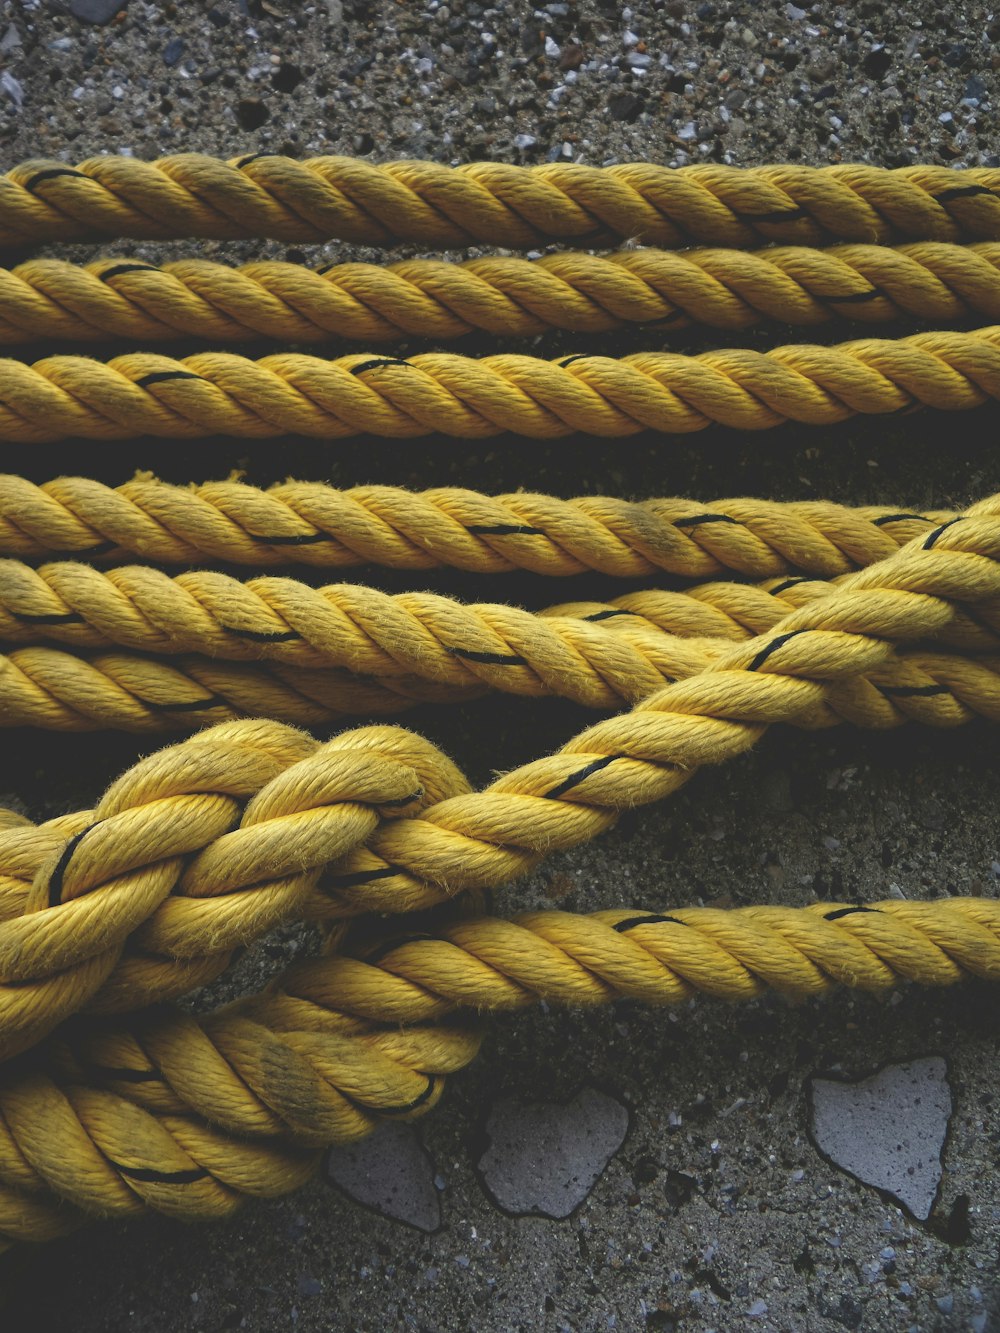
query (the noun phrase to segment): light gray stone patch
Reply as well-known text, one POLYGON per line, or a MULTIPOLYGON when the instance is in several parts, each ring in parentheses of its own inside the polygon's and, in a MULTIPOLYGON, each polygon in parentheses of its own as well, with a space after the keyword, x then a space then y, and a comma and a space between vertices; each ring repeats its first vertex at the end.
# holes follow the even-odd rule
POLYGON ((485 1128, 491 1142, 478 1163, 486 1188, 499 1206, 510 1213, 541 1215, 556 1219, 567 1217, 588 1196, 613 1155, 620 1149, 628 1127, 628 1114, 623 1104, 594 1088, 585 1088, 569 1103, 522 1102, 512 1098, 495 1103, 485 1128))
POLYGON ((435 1167, 419 1140, 416 1130, 411 1125, 386 1123, 370 1136, 354 1144, 331 1148, 328 1154, 326 1168, 328 1178, 354 1200, 370 1207, 384 1216, 403 1222, 425 1232, 434 1232, 441 1223, 440 1194, 435 1185, 435 1167))
POLYGON ((867 1079, 854 1083, 822 1078, 811 1079, 811 1132, 816 1145, 834 1164, 863 1182, 891 1194, 919 1220, 925 1220, 931 1212, 942 1176, 941 1156, 953 1103, 944 1059, 937 1056, 889 1066, 867 1079))

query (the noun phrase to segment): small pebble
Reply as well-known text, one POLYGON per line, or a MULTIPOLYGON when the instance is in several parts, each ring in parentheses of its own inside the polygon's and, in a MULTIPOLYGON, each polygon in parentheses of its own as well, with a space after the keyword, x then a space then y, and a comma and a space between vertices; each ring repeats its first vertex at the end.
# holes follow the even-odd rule
POLYGON ((174 37, 168 42, 163 51, 162 57, 165 64, 169 67, 173 67, 177 65, 181 58, 185 50, 185 42, 180 37, 174 37))
POLYGON ((125 7, 127 0, 70 0, 70 12, 73 16, 93 24, 105 25, 111 22, 125 7))

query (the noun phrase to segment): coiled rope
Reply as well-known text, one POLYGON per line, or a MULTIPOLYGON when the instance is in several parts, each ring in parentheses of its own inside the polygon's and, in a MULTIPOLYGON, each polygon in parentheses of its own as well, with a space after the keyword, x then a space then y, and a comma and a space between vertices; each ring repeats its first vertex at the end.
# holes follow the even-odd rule
POLYGON ((969 332, 929 332, 892 340, 864 339, 832 347, 792 344, 765 353, 736 349, 688 355, 654 352, 613 358, 580 354, 553 361, 511 354, 474 359, 443 352, 399 358, 353 354, 330 361, 302 354, 273 355, 254 361, 231 354, 206 352, 179 359, 148 353, 125 354, 105 363, 76 356, 54 356, 32 364, 0 359, 0 440, 41 444, 70 436, 114 440, 138 434, 193 439, 213 434, 263 439, 290 434, 337 439, 362 433, 408 439, 433 433, 471 439, 507 432, 533 438, 559 438, 575 431, 612 438, 648 429, 687 434, 714 423, 756 431, 789 421, 827 425, 857 414, 889 414, 917 406, 961 411, 1000 397, 1000 325, 969 332))
POLYGON ((458 264, 432 260, 410 260, 385 266, 357 263, 335 264, 316 271, 288 262, 258 262, 234 268, 208 261, 184 260, 159 266, 131 259, 103 258, 84 267, 56 260, 33 260, 0 273, 0 343, 13 344, 33 339, 88 340, 117 337, 158 340, 187 336, 227 342, 264 336, 296 342, 341 338, 380 343, 408 336, 450 340, 476 329, 502 336, 531 336, 551 330, 605 332, 636 324, 678 329, 693 324, 738 331, 765 320, 812 327, 842 316, 874 324, 905 316, 934 320, 1000 319, 1000 244, 989 242, 965 246, 924 241, 906 246, 773 247, 756 252, 703 248, 682 251, 627 250, 602 256, 572 252, 545 255, 536 260, 487 256, 458 264))
POLYGON ((254 154, 226 161, 198 154, 180 154, 145 163, 130 157, 95 157, 73 166, 57 160, 24 161, 0 178, 0 246, 110 236, 162 239, 191 236, 226 238, 263 236, 306 243, 338 238, 370 245, 393 245, 406 240, 429 246, 466 246, 478 243, 520 248, 555 239, 599 243, 611 237, 674 247, 694 243, 741 247, 777 241, 814 245, 836 239, 876 243, 903 238, 947 241, 1000 238, 1000 170, 917 166, 891 170, 855 165, 816 168, 784 165, 745 169, 701 164, 675 169, 641 162, 600 168, 561 164, 519 167, 488 161, 451 168, 420 160, 375 164, 331 155, 300 162, 273 154, 254 154))

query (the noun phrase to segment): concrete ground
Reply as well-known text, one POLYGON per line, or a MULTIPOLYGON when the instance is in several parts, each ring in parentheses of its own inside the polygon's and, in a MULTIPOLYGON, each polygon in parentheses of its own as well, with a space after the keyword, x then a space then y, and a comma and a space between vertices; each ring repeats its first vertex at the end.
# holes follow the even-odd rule
MULTIPOLYGON (((888 1001, 847 994, 797 1007, 772 999, 737 1009, 706 1001, 670 1014, 627 1005, 595 1013, 537 1012, 493 1022, 481 1056, 414 1132, 380 1139, 374 1157, 334 1165, 336 1177, 383 1209, 362 1206, 326 1179, 211 1229, 154 1220, 97 1227, 42 1250, 6 1256, 4 1328, 99 1333, 199 1330, 736 1330, 984 1330, 1000 1327, 996 992, 982 984, 937 993, 908 990, 888 1001), (876 1162, 915 1134, 911 1212, 838 1166, 810 1122, 830 1077, 862 1081, 888 1065, 932 1070, 935 1105, 887 1102, 890 1078, 852 1092, 861 1143, 838 1149, 876 1162)), ((449 3, 131 3, 105 25, 98 0, 3 5, 0 134, 6 164, 44 154, 76 161, 97 152, 270 151, 522 161, 614 159, 995 164, 999 19, 985 6, 702 3, 668 0, 628 9, 607 0, 545 5, 449 3)), ((996 736, 980 725, 951 734, 776 731, 742 761, 701 775, 669 804, 632 813, 602 841, 551 861, 500 897, 500 911, 548 903, 579 911, 627 902, 659 911, 679 904, 996 893, 1000 864, 996 736)), ((261 484, 281 477, 629 495, 754 495, 945 508, 1000 489, 999 409, 987 407, 959 418, 927 414, 747 437, 719 429, 688 439, 643 437, 621 442, 224 443, 0 448, 2 466, 42 480, 70 470, 121 482, 139 467, 179 481, 224 476, 236 465, 261 484)), ((587 721, 570 705, 505 700, 413 712, 406 720, 445 747, 476 781, 554 747, 587 721)), ((7 733, 0 752, 0 792, 41 816, 94 800, 107 780, 149 746, 127 739, 7 733)), ((534 606, 611 588, 605 579, 564 582, 442 574, 420 582, 468 599, 515 600, 534 606)), ((664 345, 641 333, 614 339, 551 338, 538 353, 664 345)), ((295 936, 253 951, 239 982, 254 986, 301 942, 295 936)), ((213 253, 216 245, 104 246, 103 253, 213 253)), ((283 245, 226 246, 227 256, 284 255, 283 245)), ((362 252, 333 244, 301 255, 310 263, 362 252)), ((754 336, 762 347, 795 335, 773 327, 754 336)), ((364 571, 379 587, 405 587, 405 579, 364 571)))

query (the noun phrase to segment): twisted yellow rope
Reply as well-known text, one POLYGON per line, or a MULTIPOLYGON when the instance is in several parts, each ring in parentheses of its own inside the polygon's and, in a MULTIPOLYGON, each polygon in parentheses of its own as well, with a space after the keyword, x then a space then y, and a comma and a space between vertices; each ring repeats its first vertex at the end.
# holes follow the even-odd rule
POLYGON ((995 499, 870 568, 849 576, 829 594, 786 615, 766 635, 729 648, 700 673, 643 698, 631 712, 598 722, 553 755, 508 773, 479 794, 467 794, 462 776, 425 742, 393 728, 372 728, 323 746, 277 723, 226 723, 149 758, 113 787, 95 813, 37 829, 14 824, 0 843, 0 1031, 9 1047, 24 1044, 105 990, 100 1007, 118 1008, 188 988, 226 963, 226 951, 293 915, 330 920, 364 910, 408 910, 436 903, 459 889, 491 887, 525 872, 546 852, 578 845, 610 827, 618 811, 671 794, 702 764, 721 761, 750 747, 768 723, 799 717, 820 708, 847 679, 878 671, 893 658, 894 642, 939 636, 955 621, 961 603, 1000 596, 1000 520, 995 499))
POLYGON ((838 238, 876 243, 900 237, 939 240, 1000 237, 1000 170, 954 170, 926 165, 891 170, 855 165, 814 168, 784 165, 746 169, 701 164, 675 170, 642 162, 601 168, 560 164, 524 168, 488 161, 451 168, 416 160, 374 164, 330 155, 301 162, 266 153, 225 161, 197 154, 182 154, 145 163, 130 157, 97 157, 73 166, 52 159, 23 162, 0 178, 0 245, 113 235, 149 238, 269 236, 293 241, 321 241, 336 237, 371 245, 407 240, 434 246, 464 246, 480 242, 517 248, 556 238, 595 241, 612 236, 671 246, 697 243, 740 247, 779 240, 810 244, 838 238))
POLYGON ((573 356, 554 362, 512 354, 473 359, 446 353, 428 353, 405 359, 355 354, 328 361, 300 354, 274 355, 255 361, 223 353, 202 353, 179 360, 150 353, 122 355, 107 363, 74 356, 56 356, 31 364, 0 360, 0 440, 39 444, 69 436, 118 440, 136 434, 192 439, 212 434, 270 438, 286 433, 333 439, 363 433, 402 439, 437 433, 464 438, 486 438, 505 431, 534 438, 556 438, 578 431, 605 437, 627 436, 644 429, 687 434, 713 423, 758 430, 790 421, 826 425, 858 414, 888 414, 919 405, 961 411, 1000 397, 1000 325, 969 332, 925 332, 896 340, 867 339, 828 347, 793 344, 765 353, 733 349, 690 356, 654 352, 621 357, 573 356))
POLYGON ((271 1197, 301 1185, 317 1164, 316 1146, 357 1139, 384 1118, 408 1119, 426 1112, 439 1101, 445 1076, 465 1066, 478 1050, 479 1036, 470 1024, 372 1025, 314 1003, 307 1021, 293 1023, 256 997, 200 1020, 168 1010, 141 1016, 124 1025, 84 1027, 36 1052, 33 1071, 8 1078, 0 1088, 0 1247, 13 1240, 45 1240, 75 1229, 88 1215, 133 1216, 151 1209, 190 1220, 225 1217, 248 1197, 271 1197))
MULTIPOLYGON (((62 554, 343 567, 371 560, 401 567, 711 576, 732 569, 765 585, 717 584, 525 611, 431 596, 218 575, 0 560, 0 636, 15 644, 54 640, 94 655, 28 645, 0 658, 0 724, 186 728, 252 711, 311 722, 499 689, 566 696, 596 708, 635 705, 477 792, 435 746, 396 727, 363 727, 322 743, 275 720, 228 720, 138 762, 97 804, 39 825, 0 809, 0 1058, 34 1049, 0 1078, 0 1244, 61 1234, 89 1214, 224 1217, 246 1197, 292 1189, 313 1167, 316 1146, 362 1135, 381 1117, 422 1115, 479 1044, 465 1011, 630 998, 672 1004, 698 992, 745 1000, 769 986, 802 998, 844 983, 877 990, 905 979, 940 986, 973 975, 1000 980, 1000 906, 986 900, 657 912, 621 908, 587 917, 542 912, 508 921, 473 915, 479 894, 610 828, 620 811, 672 794, 701 766, 746 751, 771 723, 956 726, 974 715, 1000 719, 1000 496, 962 514, 663 500, 643 502, 286 485, 262 492, 232 481, 186 490, 143 477, 115 490, 72 477, 40 487, 0 476, 0 554, 30 558, 62 554), (161 1005, 219 975, 238 948, 295 919, 324 925, 329 955, 292 968, 263 993, 200 1020, 161 1005), (421 910, 418 934, 372 923, 377 914, 421 910)), ((28 264, 0 273, 0 343, 32 336, 372 337, 613 328, 626 321, 746 326, 762 316, 809 324, 846 308, 867 317, 997 315, 1000 247, 946 245, 955 239, 1000 239, 1000 172, 854 168, 459 167, 252 156, 230 164, 192 155, 151 162, 25 163, 0 179, 0 244, 95 235, 247 235, 455 245, 633 237, 652 244, 918 240, 895 250, 629 251, 616 255, 336 266, 321 274, 279 265, 28 264)), ((822 347, 562 359, 279 355, 256 362, 225 354, 0 362, 0 439, 314 435, 565 435, 697 430, 713 421, 750 428, 930 405, 958 409, 1000 396, 1000 327, 822 347)))
POLYGON ((708 502, 663 498, 633 502, 602 496, 571 499, 521 492, 493 497, 457 487, 412 492, 399 487, 371 486, 339 490, 320 483, 290 481, 262 490, 234 480, 179 487, 144 475, 114 489, 85 477, 63 477, 40 486, 16 475, 0 473, 0 554, 27 558, 68 554, 87 559, 117 558, 126 553, 162 563, 196 563, 207 558, 232 563, 262 565, 296 562, 331 569, 370 563, 405 569, 425 569, 446 565, 485 574, 521 568, 548 575, 570 575, 589 569, 626 578, 663 571, 697 579, 731 570, 757 579, 800 572, 830 577, 891 555, 897 547, 955 516, 953 511, 912 512, 901 506, 846 507, 823 501, 780 503, 744 498, 708 502))
MULTIPOLYGON (((29 643, 47 638, 87 648, 121 645, 147 653, 205 653, 216 662, 187 658, 179 665, 110 652, 86 659, 30 648, 0 659, 0 721, 80 725, 121 720, 145 730, 204 724, 240 714, 280 716, 289 721, 323 720, 363 709, 389 714, 414 703, 469 699, 490 689, 533 697, 560 696, 592 708, 626 707, 670 682, 700 673, 732 642, 769 629, 790 612, 829 594, 828 584, 789 580, 770 585, 709 584, 682 594, 649 590, 603 603, 570 603, 537 614, 506 605, 466 604, 428 592, 391 595, 350 583, 317 588, 289 579, 266 577, 244 583, 223 574, 195 571, 172 577, 141 565, 103 572, 67 561, 32 568, 12 560, 0 560, 0 639, 29 643), (285 667, 278 674, 258 669, 227 676, 217 659, 253 660, 271 658, 285 667)), ((993 716, 995 688, 992 666, 947 656, 887 663, 870 678, 859 676, 830 710, 798 720, 806 725, 830 725, 844 716, 868 726, 895 726, 907 716, 895 703, 905 698, 924 721, 952 726, 973 712, 993 716)), ((1000 654, 1000 605, 984 600, 972 617, 959 607, 941 636, 946 646, 1000 654)))
POLYGON ((937 320, 1000 318, 1000 245, 991 241, 970 246, 924 242, 903 246, 774 247, 756 252, 704 249, 682 251, 628 250, 610 254, 555 253, 533 260, 488 257, 457 264, 434 260, 411 260, 384 266, 359 263, 334 264, 318 271, 283 262, 257 262, 235 269, 210 261, 182 260, 158 266, 132 259, 104 258, 83 267, 57 260, 35 259, 0 273, 0 345, 41 338, 88 340, 111 337, 159 340, 182 336, 231 341, 263 336, 298 342, 338 337, 376 343, 408 336, 448 340, 478 329, 497 335, 529 336, 552 330, 603 332, 641 323, 680 328, 692 323, 733 330, 747 328, 765 319, 812 327, 840 316, 875 323, 906 316, 937 320))
MULTIPOLYGON (((328 921, 372 910, 409 910, 525 872, 548 850, 573 846, 611 826, 617 810, 669 795, 699 766, 747 749, 768 724, 820 708, 843 683, 892 661, 895 641, 946 634, 964 605, 1000 596, 1000 498, 956 518, 786 615, 763 637, 735 646, 699 674, 658 692, 631 712, 590 728, 557 754, 515 770, 476 795, 433 746, 395 728, 368 728, 322 745, 275 722, 228 723, 147 758, 112 787, 97 809, 36 826, 7 813, 0 823, 0 1028, 8 1051, 33 1043, 81 1006, 111 1011, 180 993, 219 972, 233 946, 295 916, 328 921)), ((416 1114, 440 1092, 439 1076, 470 1058, 476 1038, 437 1028, 379 1038, 365 1023, 439 1023, 456 1004, 501 1007, 525 1003, 529 993, 592 1001, 622 993, 669 1001, 698 988, 739 997, 769 983, 805 995, 839 978, 877 987, 905 975, 936 984, 996 972, 996 905, 950 903, 911 913, 832 906, 795 917, 762 909, 743 919, 614 912, 590 920, 542 916, 519 922, 450 923, 435 941, 387 942, 381 956, 337 957, 285 978, 274 995, 249 1002, 246 1026, 165 1018, 149 1038, 144 1022, 49 1040, 30 1073, 0 1086, 0 1230, 10 1237, 44 1237, 78 1220, 78 1212, 53 1207, 53 1194, 84 1211, 131 1212, 146 1205, 190 1216, 224 1215, 245 1195, 289 1188, 309 1167, 302 1154, 273 1146, 273 1135, 309 1144, 363 1131, 378 1114, 416 1114)))
POLYGON ((807 908, 675 909, 658 913, 624 907, 587 916, 550 912, 502 919, 462 917, 418 934, 291 966, 267 992, 202 1020, 167 1011, 53 1038, 36 1053, 36 1070, 0 1086, 0 1238, 41 1241, 72 1230, 90 1213, 128 1216, 149 1208, 190 1219, 226 1216, 247 1196, 265 1197, 297 1187, 315 1166, 314 1145, 348 1141, 367 1132, 381 1118, 413 1118, 434 1107, 446 1076, 466 1066, 479 1047, 475 1029, 449 1021, 463 1010, 515 1010, 538 1002, 592 1006, 624 998, 675 1005, 700 992, 731 1001, 753 999, 770 986, 795 999, 816 996, 840 984, 879 992, 905 981, 944 987, 972 975, 1000 981, 1000 903, 954 897, 933 902, 817 903, 807 908))

